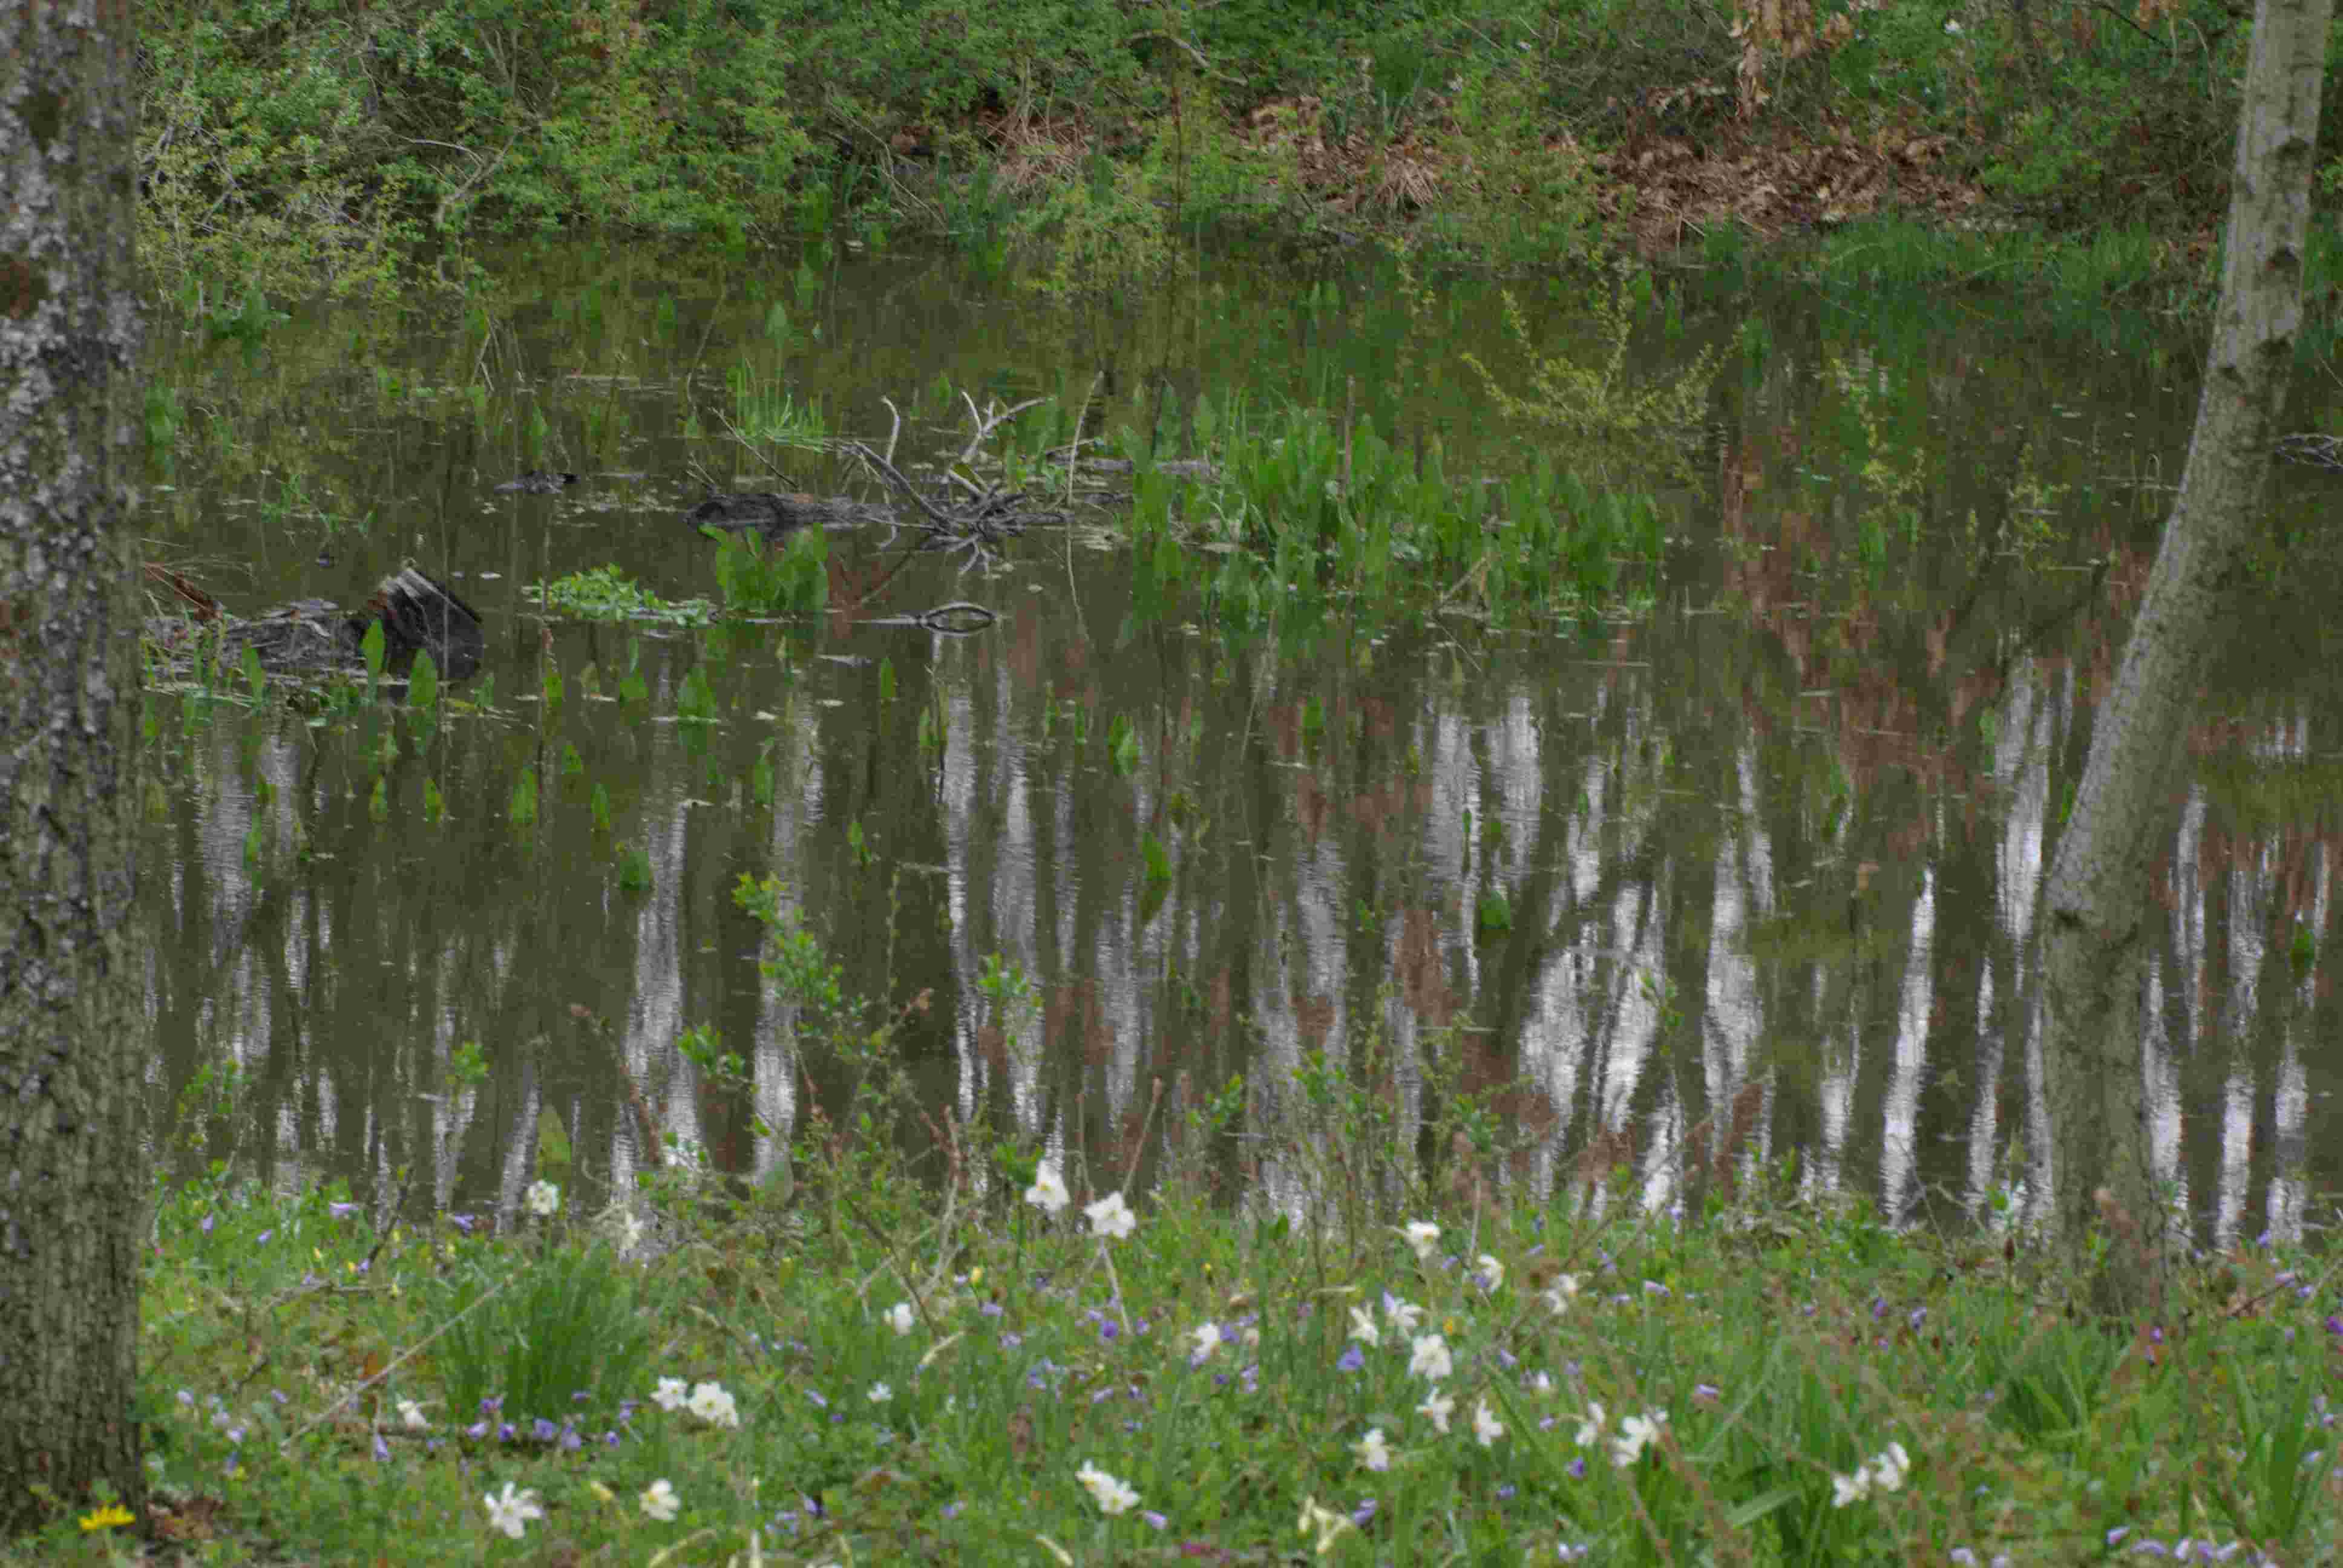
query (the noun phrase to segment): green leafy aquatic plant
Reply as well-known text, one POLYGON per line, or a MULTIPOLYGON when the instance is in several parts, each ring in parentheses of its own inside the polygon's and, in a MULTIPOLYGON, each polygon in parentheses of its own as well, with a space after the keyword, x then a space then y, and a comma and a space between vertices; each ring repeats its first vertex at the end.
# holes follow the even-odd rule
POLYGON ((1135 598, 1170 614, 1181 585, 1200 588, 1225 626, 1241 630, 1288 624, 1339 598, 1352 621, 1382 621, 1443 607, 1507 623, 1546 615, 1579 615, 1642 598, 1664 544, 1657 500, 1644 492, 1594 488, 1541 455, 1523 471, 1493 480, 1451 476, 1437 438, 1403 445, 1386 438, 1366 416, 1345 422, 1323 411, 1287 404, 1261 411, 1242 398, 1219 406, 1200 398, 1194 423, 1215 435, 1202 464, 1174 470, 1134 456, 1132 531, 1140 559, 1135 598))
POLYGON ((612 566, 604 566, 525 586, 523 594, 549 611, 586 620, 611 621, 630 620, 691 628, 709 625, 715 618, 715 606, 704 599, 667 600, 612 566))
POLYGON ((809 527, 796 529, 779 545, 769 545, 749 529, 723 535, 719 546, 715 568, 728 617, 769 617, 815 614, 823 608, 828 598, 828 543, 822 528, 809 527))

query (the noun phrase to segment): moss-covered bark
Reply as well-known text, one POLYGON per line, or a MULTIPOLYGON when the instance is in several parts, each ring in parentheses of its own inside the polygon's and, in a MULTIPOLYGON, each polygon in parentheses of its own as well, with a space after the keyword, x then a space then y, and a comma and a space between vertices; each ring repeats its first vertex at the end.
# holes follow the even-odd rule
POLYGON ((132 289, 132 14, 119 3, 73 10, 37 0, 0 13, 0 1532, 25 1529, 56 1506, 85 1507, 101 1487, 137 1512, 142 1474, 135 1397, 138 1216, 143 1163, 133 1116, 144 1064, 144 1011, 123 935, 133 884, 130 807, 138 678, 125 544, 130 498, 122 477, 133 424, 137 317, 132 289))

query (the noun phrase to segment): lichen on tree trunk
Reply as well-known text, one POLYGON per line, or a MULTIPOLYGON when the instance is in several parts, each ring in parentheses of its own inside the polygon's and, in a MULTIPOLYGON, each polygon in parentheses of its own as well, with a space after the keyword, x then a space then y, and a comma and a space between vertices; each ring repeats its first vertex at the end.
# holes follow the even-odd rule
POLYGON ((0 15, 0 1534, 15 1533, 104 1493, 141 1512, 141 1447, 135 1412, 139 1213, 145 1191, 134 1111, 145 1066, 145 1010, 123 939, 133 888, 130 803, 138 683, 126 538, 129 498, 124 477, 136 404, 131 10, 116 2, 72 9, 35 0, 0 15))
POLYGON ((2205 671, 2217 641, 2248 601, 2252 538, 2261 519, 2274 427, 2293 362, 2326 43, 2334 0, 2258 0, 2238 136, 2221 297, 2186 471, 2116 683, 2098 712, 2087 763, 2054 861, 2046 900, 2041 1033, 2050 1097, 2054 1204, 2063 1245, 2093 1306, 2110 1314, 2137 1317, 2155 1311, 2179 1235, 2153 1171, 2142 1058, 2141 1006, 2153 862, 2173 831, 2171 799, 2205 671))

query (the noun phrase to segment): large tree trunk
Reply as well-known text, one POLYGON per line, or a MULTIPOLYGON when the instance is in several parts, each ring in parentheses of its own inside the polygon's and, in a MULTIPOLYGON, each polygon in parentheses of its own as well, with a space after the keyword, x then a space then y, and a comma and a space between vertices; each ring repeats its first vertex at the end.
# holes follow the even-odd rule
POLYGON ((85 1507, 97 1487, 143 1515, 140 1435, 134 1415, 143 1160, 133 1113, 144 1072, 145 1010, 122 937, 133 887, 130 804, 139 681, 124 527, 130 503, 122 471, 136 423, 132 22, 127 5, 29 0, 0 9, 0 1534, 38 1524, 51 1506, 85 1507))
POLYGON ((2275 420, 2293 363, 2325 50, 2333 0, 2258 0, 2237 145, 2221 300, 2186 472, 2114 689, 2099 709, 2086 770, 2057 850, 2046 895, 2042 1029, 2052 1114, 2055 1204, 2062 1239, 2079 1267, 2100 1239, 2108 1244, 2087 1282, 2101 1311, 2133 1316, 2153 1308, 2177 1235, 2153 1179, 2143 1077, 2141 1006, 2147 931, 2157 916, 2150 867, 2173 833, 2171 798, 2209 656, 2251 594, 2250 556, 2262 509, 2275 420))

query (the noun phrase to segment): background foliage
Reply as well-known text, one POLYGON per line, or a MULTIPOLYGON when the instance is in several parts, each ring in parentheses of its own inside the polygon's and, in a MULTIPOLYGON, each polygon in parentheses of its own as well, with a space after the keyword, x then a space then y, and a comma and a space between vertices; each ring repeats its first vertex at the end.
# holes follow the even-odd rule
POLYGON ((1793 147, 1930 148, 1944 178, 1991 205, 1980 218, 2062 233, 2142 224, 2204 235, 2221 212, 2247 22, 2215 0, 2141 0, 2131 12, 2072 4, 2015 12, 1906 0, 1745 9, 1711 0, 1237 0, 1205 7, 1085 0, 927 0, 842 8, 799 0, 403 0, 375 5, 180 2, 149 9, 146 24, 145 252, 169 279, 217 297, 324 275, 340 290, 384 283, 394 260, 447 241, 603 226, 752 242, 850 223, 872 235, 922 228, 985 246, 1111 219, 1163 234, 1231 220, 1309 230, 1406 223, 1451 246, 1497 260, 1581 256, 1652 196, 1641 177, 1656 149, 1767 159, 1793 147))

